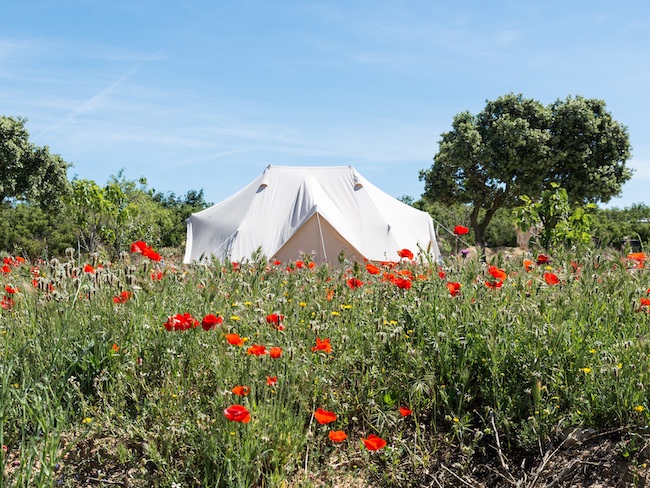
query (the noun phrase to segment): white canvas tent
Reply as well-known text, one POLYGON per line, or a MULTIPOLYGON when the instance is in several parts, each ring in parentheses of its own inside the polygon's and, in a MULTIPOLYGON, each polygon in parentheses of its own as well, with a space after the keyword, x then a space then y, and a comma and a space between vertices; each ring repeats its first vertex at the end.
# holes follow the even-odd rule
POLYGON ((240 191, 218 204, 190 216, 187 222, 187 235, 185 263, 210 259, 240 261, 248 258, 259 249, 265 256, 285 262, 301 259, 303 254, 311 254, 316 263, 330 262, 337 263, 341 252, 350 260, 386 261, 399 259, 397 251, 406 248, 417 254, 424 251, 437 261, 440 256, 432 220, 428 214, 408 206, 380 190, 366 180, 352 166, 332 167, 288 167, 268 166, 260 176, 240 191))

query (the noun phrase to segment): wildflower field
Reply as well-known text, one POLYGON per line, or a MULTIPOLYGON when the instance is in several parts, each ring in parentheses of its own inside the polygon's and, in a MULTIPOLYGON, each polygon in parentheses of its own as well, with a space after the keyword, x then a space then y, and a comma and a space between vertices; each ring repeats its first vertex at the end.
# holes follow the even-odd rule
POLYGON ((650 380, 650 280, 643 253, 606 255, 588 251, 579 256, 494 256, 489 260, 450 258, 443 265, 416 259, 405 249, 399 262, 313 266, 307 255, 301 261, 282 263, 255 256, 248 262, 184 266, 138 242, 111 263, 95 255, 37 262, 6 256, 0 274, 0 429, 2 486, 329 486, 348 479, 346 486, 473 486, 479 475, 471 466, 485 465, 494 486, 538 486, 548 454, 567 445, 568 432, 595 436, 616 433, 614 457, 640 476, 625 482, 642 484, 648 452, 649 405, 645 388, 650 380))

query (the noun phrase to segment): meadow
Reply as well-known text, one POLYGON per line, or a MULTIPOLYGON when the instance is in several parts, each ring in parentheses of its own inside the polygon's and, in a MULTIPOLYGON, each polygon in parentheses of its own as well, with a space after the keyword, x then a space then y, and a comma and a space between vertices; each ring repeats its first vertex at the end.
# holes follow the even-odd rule
POLYGON ((650 284, 645 255, 585 251, 578 255, 494 255, 488 263, 476 258, 450 257, 442 264, 415 259, 405 249, 399 262, 313 265, 308 257, 286 264, 255 256, 245 262, 185 266, 139 242, 110 263, 96 254, 80 257, 71 250, 65 258, 34 262, 6 255, 0 274, 0 429, 2 486, 332 486, 470 486, 476 474, 470 468, 484 461, 504 486, 536 486, 534 474, 545 454, 563 445, 569 432, 618 433, 615 457, 631 466, 640 466, 648 456, 648 401, 645 387, 650 381, 650 284))

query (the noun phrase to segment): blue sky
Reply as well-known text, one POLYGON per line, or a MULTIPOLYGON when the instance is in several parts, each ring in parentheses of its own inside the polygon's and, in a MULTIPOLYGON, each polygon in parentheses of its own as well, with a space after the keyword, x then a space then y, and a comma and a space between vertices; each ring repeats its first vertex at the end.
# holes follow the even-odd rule
POLYGON ((611 205, 622 207, 650 201, 650 3, 643 1, 384 1, 267 1, 33 0, 21 2, 1 2, 0 33, 0 114, 26 117, 33 142, 46 146, 74 165, 69 174, 103 183, 121 169, 129 180, 144 176, 157 191, 181 193, 203 187, 207 201, 220 202, 259 175, 267 165, 353 165, 369 180, 393 196, 421 196, 424 184, 417 179, 419 170, 430 167, 442 132, 449 130, 454 115, 466 109, 477 114, 488 101, 513 91, 546 103, 576 95, 604 100, 615 119, 628 127, 634 154, 628 164, 637 171, 611 205))

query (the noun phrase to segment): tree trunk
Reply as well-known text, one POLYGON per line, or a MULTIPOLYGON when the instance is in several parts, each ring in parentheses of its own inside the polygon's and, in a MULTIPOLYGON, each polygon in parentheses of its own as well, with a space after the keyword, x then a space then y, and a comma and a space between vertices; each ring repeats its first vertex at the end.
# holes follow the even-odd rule
POLYGON ((480 248, 482 253, 484 254, 485 247, 484 242, 484 231, 485 227, 482 221, 480 224, 478 221, 478 217, 481 206, 477 205, 472 208, 472 212, 470 214, 470 223, 474 231, 476 243, 477 248, 480 248))

